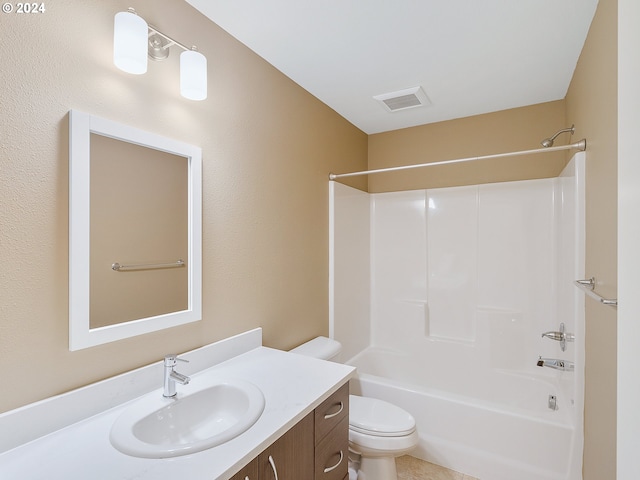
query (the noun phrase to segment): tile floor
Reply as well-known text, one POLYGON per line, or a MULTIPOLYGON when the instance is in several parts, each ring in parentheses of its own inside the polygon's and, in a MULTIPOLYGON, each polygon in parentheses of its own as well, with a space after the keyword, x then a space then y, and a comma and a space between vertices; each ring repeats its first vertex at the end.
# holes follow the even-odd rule
POLYGON ((435 465, 407 455, 396 458, 398 476, 398 480, 478 480, 476 478, 435 465))

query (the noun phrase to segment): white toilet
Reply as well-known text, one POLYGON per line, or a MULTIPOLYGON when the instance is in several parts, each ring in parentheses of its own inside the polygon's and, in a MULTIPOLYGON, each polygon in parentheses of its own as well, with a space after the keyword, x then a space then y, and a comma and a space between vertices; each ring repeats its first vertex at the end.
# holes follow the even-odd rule
MULTIPOLYGON (((357 475, 357 480, 397 480, 395 457, 406 453, 416 446, 419 438, 416 430, 415 419, 406 411, 390 403, 374 398, 349 395, 349 451, 360 456, 360 463, 357 475)), ((324 337, 318 337, 291 350, 290 352, 327 360, 334 360, 341 351, 341 344, 335 340, 324 337)))

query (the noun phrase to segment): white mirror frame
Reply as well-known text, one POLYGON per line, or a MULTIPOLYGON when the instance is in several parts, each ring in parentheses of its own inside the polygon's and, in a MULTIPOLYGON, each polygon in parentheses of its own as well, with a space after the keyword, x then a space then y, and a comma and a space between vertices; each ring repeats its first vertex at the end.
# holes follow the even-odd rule
POLYGON ((70 183, 69 188, 69 349, 73 351, 201 320, 202 316, 202 167, 201 148, 71 109, 69 113, 70 139, 69 170, 70 183), (90 137, 92 133, 184 157, 189 161, 188 174, 188 306, 185 310, 92 329, 90 325, 90 264, 90 137))

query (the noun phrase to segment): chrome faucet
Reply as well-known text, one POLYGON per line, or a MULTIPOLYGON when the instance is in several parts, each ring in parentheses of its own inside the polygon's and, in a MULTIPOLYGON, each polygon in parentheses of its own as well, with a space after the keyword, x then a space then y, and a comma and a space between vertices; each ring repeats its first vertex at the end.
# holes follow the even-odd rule
POLYGON ((164 357, 164 390, 163 397, 174 397, 176 394, 176 382, 185 385, 189 383, 190 379, 189 377, 179 373, 173 370, 178 361, 187 362, 189 361, 177 357, 175 354, 169 354, 164 357))
POLYGON ((539 357, 537 362, 537 366, 542 367, 547 367, 559 370, 566 371, 573 371, 575 367, 573 362, 568 361, 559 359, 552 359, 539 357))

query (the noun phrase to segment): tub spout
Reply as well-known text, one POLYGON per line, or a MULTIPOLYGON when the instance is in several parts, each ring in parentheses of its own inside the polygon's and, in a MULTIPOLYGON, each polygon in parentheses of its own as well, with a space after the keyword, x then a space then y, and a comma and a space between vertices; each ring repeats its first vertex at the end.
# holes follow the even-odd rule
POLYGON ((575 367, 573 362, 568 361, 559 359, 552 359, 539 357, 537 362, 537 366, 542 367, 547 367, 559 370, 566 371, 573 371, 575 367))

